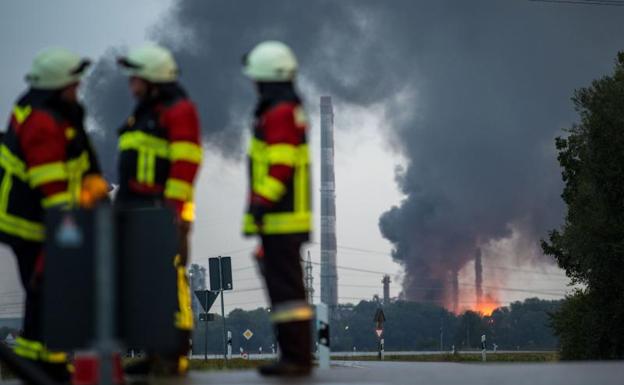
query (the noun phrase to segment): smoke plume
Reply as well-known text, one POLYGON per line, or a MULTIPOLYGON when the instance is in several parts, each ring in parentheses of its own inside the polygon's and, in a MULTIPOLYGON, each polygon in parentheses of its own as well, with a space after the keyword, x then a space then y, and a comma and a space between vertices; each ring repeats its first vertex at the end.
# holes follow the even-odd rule
MULTIPOLYGON (((405 199, 380 217, 379 226, 383 236, 394 244, 393 258, 405 267, 404 298, 450 304, 454 277, 475 255, 475 250, 488 241, 509 237, 513 227, 533 242, 559 223, 563 209, 559 197, 561 185, 553 147, 553 137, 576 118, 569 101, 572 90, 609 71, 624 34, 622 19, 608 7, 590 7, 492 0, 419 2, 408 0, 382 2, 370 0, 318 1, 303 2, 270 0, 242 2, 230 1, 180 0, 154 28, 151 37, 174 50, 182 71, 182 81, 199 107, 206 141, 212 150, 233 158, 240 154, 241 137, 253 102, 253 90, 240 74, 240 56, 263 39, 281 39, 293 47, 301 62, 301 77, 315 89, 340 101, 366 106, 383 102, 389 112, 386 131, 388 139, 408 162, 396 172, 396 182, 405 199)), ((100 128, 99 136, 107 170, 113 170, 114 132, 131 109, 124 81, 111 59, 116 50, 97 64, 88 86, 89 103, 100 128)))

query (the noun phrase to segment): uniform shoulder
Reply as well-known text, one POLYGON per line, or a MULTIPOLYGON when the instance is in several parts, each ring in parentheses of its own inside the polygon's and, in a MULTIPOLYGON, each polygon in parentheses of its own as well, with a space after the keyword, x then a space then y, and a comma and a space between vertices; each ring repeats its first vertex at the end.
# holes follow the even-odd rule
POLYGON ((297 127, 304 128, 307 124, 307 116, 301 104, 294 102, 281 102, 272 108, 268 110, 266 114, 266 118, 268 122, 275 121, 279 121, 283 122, 285 121, 292 122, 297 127))
POLYGON ((197 110, 195 104, 188 98, 184 97, 177 100, 167 107, 164 114, 176 116, 191 114, 197 114, 197 110))

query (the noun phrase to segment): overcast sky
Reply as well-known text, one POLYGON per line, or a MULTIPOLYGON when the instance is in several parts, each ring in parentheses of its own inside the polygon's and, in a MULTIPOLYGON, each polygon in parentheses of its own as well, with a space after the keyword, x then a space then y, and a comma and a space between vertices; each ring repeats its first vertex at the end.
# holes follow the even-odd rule
MULTIPOLYGON (((567 282, 560 271, 540 255, 536 242, 544 229, 558 225, 564 212, 559 199, 560 177, 551 140, 576 118, 569 100, 572 90, 609 71, 624 36, 624 12, 619 8, 549 5, 515 1, 436 2, 312 1, 304 2, 186 1, 173 10, 171 1, 148 0, 92 2, 61 0, 51 2, 24 0, 0 5, 0 39, 3 50, 0 95, 0 115, 5 122, 15 97, 24 89, 23 77, 36 51, 51 45, 62 45, 101 61, 111 47, 132 46, 153 38, 166 43, 182 57, 182 80, 196 97, 207 134, 207 154, 197 190, 198 217, 193 238, 193 260, 204 265, 208 256, 232 255, 236 290, 226 296, 226 310, 265 305, 264 293, 250 257, 255 241, 241 238, 239 227, 246 187, 244 164, 238 161, 245 135, 239 126, 248 126, 253 100, 252 88, 235 67, 245 49, 261 38, 284 38, 302 58, 300 87, 312 122, 311 144, 315 149, 315 177, 318 184, 318 98, 327 94, 335 99, 338 238, 338 265, 392 274, 392 296, 402 291, 403 267, 390 257, 394 246, 380 235, 379 217, 395 205, 403 214, 392 217, 401 227, 419 231, 408 239, 435 238, 442 242, 454 238, 410 221, 427 205, 449 209, 437 220, 455 232, 466 232, 473 217, 485 224, 464 243, 484 248, 484 258, 500 270, 485 270, 485 286, 530 289, 544 293, 543 298, 560 298, 567 282), (498 174, 497 162, 519 175, 518 181, 504 178, 498 174), (480 185, 466 177, 476 167, 480 185), (509 146, 509 140, 527 148, 525 153, 509 146), (223 94, 223 101, 204 102, 215 94, 223 94), (284 10, 270 14, 275 4, 284 4, 284 10), (431 196, 450 204, 434 206, 431 196), (211 73, 230 64, 231 72, 211 73), (498 191, 500 199, 483 192, 498 191), (213 145, 229 146, 215 151, 213 145), (448 139, 453 145, 440 147, 448 139), (225 131, 229 141, 221 140, 225 131)), ((339 295, 343 303, 381 293, 381 275, 340 269, 339 295)), ((0 253, 0 316, 19 313, 21 293, 10 252, 0 253)), ((132 105, 111 108, 107 104, 128 98, 105 87, 88 87, 94 110, 115 111, 90 128, 107 131, 116 128, 101 126, 122 121, 132 105)), ((503 304, 537 294, 509 290, 498 293, 503 304)), ((461 280, 468 286, 473 280, 470 263, 460 256, 461 280)), ((385 232, 401 246, 405 236, 394 227, 385 232)), ((313 261, 320 261, 317 243, 309 246, 313 261)), ((317 295, 320 269, 315 265, 317 295)), ((409 261, 399 254, 402 263, 409 261)))

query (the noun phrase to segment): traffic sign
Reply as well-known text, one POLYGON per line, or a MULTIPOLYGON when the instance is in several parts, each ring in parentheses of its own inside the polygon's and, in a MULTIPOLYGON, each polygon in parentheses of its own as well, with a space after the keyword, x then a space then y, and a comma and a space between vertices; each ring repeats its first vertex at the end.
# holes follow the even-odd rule
POLYGON ((383 329, 377 328, 379 329, 375 329, 375 332, 378 338, 382 338, 381 337, 383 333, 383 329))
POLYGON ((251 330, 247 329, 243 334, 243 335, 246 340, 250 340, 253 336, 254 334, 251 330))
POLYGON ((209 258, 209 266, 210 288, 212 291, 227 290, 231 290, 233 289, 231 257, 216 257, 214 258, 209 258))
POLYGON ((219 293, 214 291, 204 290, 198 290, 194 292, 202 307, 206 312, 208 312, 215 301, 219 293))

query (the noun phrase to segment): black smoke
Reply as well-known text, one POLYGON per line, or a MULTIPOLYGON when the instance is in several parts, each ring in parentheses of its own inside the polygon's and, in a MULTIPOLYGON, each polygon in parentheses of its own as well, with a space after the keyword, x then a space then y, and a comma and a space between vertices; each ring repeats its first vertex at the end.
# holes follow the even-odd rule
MULTIPOLYGON (((316 89, 343 102, 367 106, 382 102, 388 107, 388 140, 406 157, 407 165, 396 172, 396 181, 406 199, 382 215, 379 222, 381 233, 394 244, 393 257, 405 267, 404 295, 408 298, 443 301, 449 286, 449 277, 474 258, 476 248, 482 243, 509 235, 511 224, 522 230, 524 236, 534 240, 559 223, 563 209, 559 197, 561 185, 552 142, 562 127, 568 127, 575 118, 569 99, 574 89, 609 71, 624 35, 624 14, 619 8, 548 4, 525 1, 504 2, 497 0, 453 1, 372 0, 314 1, 228 1, 186 0, 177 2, 168 15, 155 25, 151 37, 173 49, 182 70, 182 80, 199 106, 206 141, 211 145, 210 150, 235 159, 241 154, 241 139, 254 98, 250 83, 240 75, 240 56, 263 39, 280 39, 291 45, 302 62, 301 76, 316 89), (412 96, 397 103, 397 96, 406 93, 412 96)), ((107 154, 112 154, 112 133, 131 109, 124 82, 108 58, 98 63, 87 89, 90 104, 102 131, 107 154)), ((107 169, 112 169, 112 156, 106 156, 107 169)))

